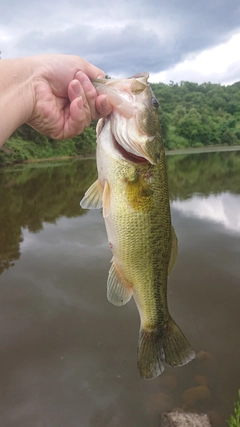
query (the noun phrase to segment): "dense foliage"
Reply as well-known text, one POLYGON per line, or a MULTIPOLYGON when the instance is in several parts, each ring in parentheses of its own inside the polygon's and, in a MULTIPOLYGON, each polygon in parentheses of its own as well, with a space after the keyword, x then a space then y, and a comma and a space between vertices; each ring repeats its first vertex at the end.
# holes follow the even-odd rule
MULTIPOLYGON (((208 83, 200 84, 189 82, 174 83, 172 82, 168 85, 161 83, 152 85, 154 92, 160 103, 159 111, 165 147, 169 149, 215 145, 235 145, 240 144, 240 81, 230 86, 224 86, 208 83)), ((44 158, 66 156, 86 155, 95 153, 95 122, 77 138, 64 141, 56 141, 38 133, 26 125, 21 126, 11 137, 0 152, 0 165, 35 158, 44 158)))
POLYGON ((222 86, 218 84, 205 83, 200 85, 196 83, 188 82, 181 82, 179 85, 172 82, 169 86, 161 83, 152 85, 155 94, 160 102, 161 108, 160 112, 165 146, 170 149, 178 148, 203 146, 224 144, 225 145, 235 145, 240 144, 240 81, 230 86, 222 86))
POLYGON ((96 122, 93 122, 82 134, 74 138, 62 141, 58 141, 41 134, 36 131, 32 128, 25 124, 18 128, 0 150, 0 166, 6 164, 21 162, 28 160, 53 158, 77 156, 79 155, 86 156, 94 154, 96 145, 96 136, 95 132, 96 122))

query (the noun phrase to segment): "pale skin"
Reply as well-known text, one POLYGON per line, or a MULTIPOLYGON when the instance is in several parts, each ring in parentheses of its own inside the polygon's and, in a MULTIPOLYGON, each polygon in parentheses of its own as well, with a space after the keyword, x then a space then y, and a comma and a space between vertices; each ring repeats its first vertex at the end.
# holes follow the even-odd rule
POLYGON ((20 125, 27 123, 38 131, 55 139, 67 139, 78 135, 96 118, 107 116, 111 112, 112 108, 106 95, 98 95, 90 80, 98 78, 104 78, 105 72, 78 56, 51 54, 21 58, 0 60, 0 147, 20 125))

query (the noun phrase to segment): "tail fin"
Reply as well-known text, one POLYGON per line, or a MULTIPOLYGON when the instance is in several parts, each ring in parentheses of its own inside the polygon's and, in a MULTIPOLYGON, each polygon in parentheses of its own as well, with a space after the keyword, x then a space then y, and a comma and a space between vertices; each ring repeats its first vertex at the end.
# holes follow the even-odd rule
POLYGON ((164 369, 164 365, 163 363, 164 359, 163 348, 163 342, 161 332, 157 331, 152 331, 141 329, 139 334, 138 351, 138 367, 141 378, 146 379, 150 379, 155 378, 162 373, 164 369))
POLYGON ((138 367, 141 379, 151 379, 155 378, 163 372, 164 368, 164 363, 174 367, 181 366, 191 361, 195 356, 195 354, 186 338, 180 329, 170 316, 167 326, 163 329, 159 330, 148 330, 142 329, 140 330, 138 347, 138 367))
POLYGON ((190 344, 185 336, 181 330, 170 316, 165 332, 163 344, 163 348, 165 357, 165 363, 173 367, 181 366, 186 364, 195 358, 195 353, 192 349, 190 344))

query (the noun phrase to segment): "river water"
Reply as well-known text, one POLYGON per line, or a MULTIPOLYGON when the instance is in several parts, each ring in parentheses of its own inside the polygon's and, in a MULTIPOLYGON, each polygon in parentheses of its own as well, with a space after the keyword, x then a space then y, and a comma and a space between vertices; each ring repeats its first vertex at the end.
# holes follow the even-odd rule
POLYGON ((197 358, 182 368, 167 368, 157 380, 145 381, 139 379, 136 363, 136 356, 139 319, 137 310, 133 301, 122 307, 113 306, 106 300, 106 281, 111 257, 101 212, 81 210, 79 203, 85 191, 96 178, 95 160, 78 160, 11 167, 0 170, 0 423, 0 427, 158 427, 161 411, 179 408, 185 410, 210 413, 214 427, 226 426, 240 387, 240 268, 240 152, 218 152, 201 154, 174 155, 167 158, 173 224, 179 239, 179 257, 169 281, 168 297, 171 314, 185 333, 197 354, 197 358))

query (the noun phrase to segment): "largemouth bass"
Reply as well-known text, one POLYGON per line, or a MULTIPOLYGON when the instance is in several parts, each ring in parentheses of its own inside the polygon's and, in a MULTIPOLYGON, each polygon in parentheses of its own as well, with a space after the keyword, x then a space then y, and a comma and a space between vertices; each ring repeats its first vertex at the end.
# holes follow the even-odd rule
POLYGON ((113 106, 113 112, 106 118, 100 119, 97 125, 97 159, 98 179, 88 190, 81 202, 82 208, 94 209, 102 208, 110 247, 113 255, 107 283, 107 297, 110 302, 118 306, 126 304, 133 295, 139 312, 141 323, 138 346, 138 366, 141 377, 146 379, 155 378, 164 370, 164 363, 174 367, 184 365, 194 358, 195 354, 186 338, 169 313, 167 301, 167 287, 168 277, 175 263, 177 255, 177 238, 171 220, 165 156, 158 113, 158 102, 154 95, 148 82, 148 74, 144 73, 128 79, 110 79, 94 81, 98 93, 106 93, 113 106))

